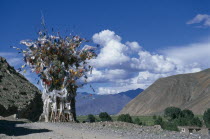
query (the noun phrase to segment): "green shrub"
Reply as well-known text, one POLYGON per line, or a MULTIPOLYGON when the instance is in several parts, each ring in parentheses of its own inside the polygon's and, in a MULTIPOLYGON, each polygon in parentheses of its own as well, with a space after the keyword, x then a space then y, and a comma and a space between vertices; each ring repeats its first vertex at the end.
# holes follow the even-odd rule
POLYGON ((188 118, 179 117, 181 118, 174 119, 173 122, 175 124, 178 126, 189 126, 190 124, 190 120, 192 119, 186 119, 188 118))
POLYGON ((143 124, 141 125, 146 126, 147 125, 145 121, 141 123, 143 124))
POLYGON ((163 121, 162 117, 158 116, 158 118, 156 118, 156 120, 154 122, 155 125, 162 125, 163 121))
POLYGON ((175 131, 179 131, 177 125, 175 123, 171 122, 162 122, 161 127, 162 129, 166 130, 175 131))
POLYGON ((194 118, 194 115, 192 111, 188 109, 184 109, 186 110, 182 110, 181 113, 181 117, 185 118, 190 119, 194 118))
POLYGON ((101 112, 99 115, 100 120, 103 121, 112 121, 112 119, 108 113, 106 112, 101 112))
POLYGON ((142 123, 138 117, 134 119, 134 123, 138 125, 142 125, 142 123))
POLYGON ((179 117, 175 119, 174 119, 170 121, 178 126, 197 126, 201 127, 202 126, 202 122, 198 117, 194 117, 194 115, 192 111, 188 110, 185 110, 181 111, 180 117, 179 117))
POLYGON ((206 127, 210 128, 210 108, 208 109, 204 112, 203 119, 206 126, 206 127))
POLYGON ((203 125, 201 120, 197 117, 195 117, 190 121, 190 125, 195 126, 202 127, 202 125, 203 125))
POLYGON ((157 118, 157 116, 155 115, 153 115, 153 119, 156 120, 157 118))
POLYGON ((162 129, 167 130, 174 131, 178 131, 178 127, 177 127, 176 123, 167 121, 163 121, 162 117, 160 116, 158 116, 156 120, 154 122, 155 125, 160 125, 162 129))
POLYGON ((181 113, 181 109, 176 107, 169 107, 165 109, 164 112, 164 116, 170 119, 171 120, 175 119, 180 117, 181 113))
POLYGON ((128 114, 121 114, 120 116, 119 114, 117 121, 128 122, 129 123, 133 123, 131 116, 128 114))
POLYGON ((91 123, 96 121, 96 118, 93 116, 95 115, 89 114, 86 120, 84 121, 89 122, 91 123))

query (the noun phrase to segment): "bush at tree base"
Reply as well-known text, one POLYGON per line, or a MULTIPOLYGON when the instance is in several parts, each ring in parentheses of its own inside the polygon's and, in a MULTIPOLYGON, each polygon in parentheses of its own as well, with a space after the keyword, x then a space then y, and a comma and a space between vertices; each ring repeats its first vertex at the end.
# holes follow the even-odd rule
POLYGON ((179 131, 179 130, 176 124, 172 122, 167 121, 169 122, 163 121, 161 125, 161 128, 165 130, 175 131, 179 131))
POLYGON ((117 121, 128 122, 129 123, 133 123, 131 116, 128 114, 121 114, 120 116, 119 114, 117 121))
POLYGON ((94 115, 91 114, 90 113, 85 121, 86 122, 90 122, 91 123, 96 121, 96 117, 95 119, 94 115))
POLYGON ((157 118, 157 116, 155 115, 153 115, 153 119, 156 120, 157 118))
POLYGON ((101 112, 99 115, 100 120, 103 121, 112 121, 112 119, 108 113, 106 112, 101 112))
POLYGON ((208 109, 204 112, 203 119, 206 126, 206 127, 210 128, 210 108, 208 109))
POLYGON ((180 118, 175 119, 174 118, 173 123, 179 126, 190 126, 190 121, 192 120, 188 120, 190 119, 180 117, 180 118))
POLYGON ((142 122, 141 121, 138 117, 134 119, 134 123, 138 125, 142 125, 142 122))
POLYGON ((162 117, 160 116, 158 116, 156 120, 154 122, 155 125, 160 125, 162 129, 167 130, 174 131, 178 131, 178 127, 177 126, 174 122, 168 121, 163 121, 162 117))
POLYGON ((163 120, 161 116, 157 116, 159 117, 157 118, 156 119, 154 122, 155 125, 161 125, 163 122, 163 120))
POLYGON ((203 123, 202 122, 198 117, 194 117, 194 118, 190 120, 190 125, 195 126, 202 127, 203 123))

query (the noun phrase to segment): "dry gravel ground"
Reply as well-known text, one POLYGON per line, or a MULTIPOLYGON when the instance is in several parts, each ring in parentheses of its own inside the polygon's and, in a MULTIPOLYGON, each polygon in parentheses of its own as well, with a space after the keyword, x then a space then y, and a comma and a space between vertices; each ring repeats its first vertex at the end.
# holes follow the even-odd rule
POLYGON ((39 122, 31 123, 20 121, 16 121, 0 120, 0 138, 7 139, 96 139, 152 139, 183 139, 187 138, 192 139, 210 139, 210 136, 202 136, 198 134, 193 134, 188 136, 184 134, 178 132, 164 131, 157 126, 140 126, 128 123, 118 122, 109 122, 87 123, 49 123, 39 122))

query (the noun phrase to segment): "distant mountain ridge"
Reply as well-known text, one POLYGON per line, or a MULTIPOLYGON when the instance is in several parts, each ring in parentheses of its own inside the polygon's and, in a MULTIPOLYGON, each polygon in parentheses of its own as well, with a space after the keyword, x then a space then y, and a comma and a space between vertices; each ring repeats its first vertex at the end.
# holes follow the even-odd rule
POLYGON ((132 115, 150 115, 159 114, 163 113, 163 112, 166 107, 173 106, 178 107, 182 109, 189 109, 193 111, 194 113, 199 115, 203 114, 206 109, 210 107, 210 69, 206 69, 206 70, 200 72, 187 74, 181 74, 159 79, 144 91, 127 104, 122 110, 119 114, 128 113, 132 115))
POLYGON ((140 89, 137 89, 135 90, 131 90, 124 92, 116 94, 103 95, 91 94, 84 92, 78 92, 76 98, 77 104, 76 102, 77 115, 83 115, 94 114, 98 114, 101 112, 106 112, 110 114, 116 114, 130 101, 138 95, 144 90, 140 89))

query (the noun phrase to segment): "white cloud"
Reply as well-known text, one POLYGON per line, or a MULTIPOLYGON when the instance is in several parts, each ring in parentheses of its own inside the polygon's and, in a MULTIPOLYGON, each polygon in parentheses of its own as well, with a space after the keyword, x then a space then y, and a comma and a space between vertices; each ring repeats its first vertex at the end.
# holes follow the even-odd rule
POLYGON ((202 26, 206 27, 210 27, 210 15, 204 14, 199 14, 197 15, 191 20, 186 23, 189 24, 194 24, 203 22, 203 25, 202 26))
POLYGON ((145 50, 136 42, 130 42, 122 43, 122 38, 114 33, 113 31, 106 30, 99 33, 96 33, 93 37, 93 41, 101 45, 101 49, 99 54, 97 58, 93 61, 91 61, 95 68, 92 75, 90 75, 89 81, 93 83, 101 83, 101 86, 96 89, 99 94, 112 94, 133 89, 141 88, 145 89, 146 88, 159 78, 166 77, 172 75, 187 73, 197 72, 201 70, 210 66, 210 62, 207 61, 210 59, 210 56, 208 52, 210 52, 210 47, 209 42, 195 43, 180 47, 181 46, 171 48, 163 51, 160 53, 151 53, 145 50), (107 86, 102 86, 105 84, 112 84, 107 86))
POLYGON ((135 69, 142 70, 147 70, 158 73, 161 73, 173 71, 176 67, 176 65, 173 61, 168 58, 164 57, 163 55, 153 54, 150 53, 146 51, 139 51, 138 55, 140 56, 137 58, 132 58, 131 63, 131 67, 135 69))
POLYGON ((130 73, 122 69, 112 69, 98 70, 94 68, 92 72, 92 74, 90 74, 88 79, 87 81, 91 83, 97 83, 101 82, 99 83, 110 82, 117 82, 115 81, 129 78, 129 75, 130 73))
POLYGON ((102 47, 100 52, 97 58, 98 59, 92 60, 93 65, 98 68, 108 67, 117 66, 121 65, 121 64, 129 61, 129 57, 128 57, 125 52, 129 49, 125 45, 121 43, 121 38, 112 31, 106 30, 103 31, 99 33, 96 33, 93 37, 93 42, 98 44, 102 47))
POLYGON ((128 42, 130 41, 126 42, 126 45, 131 48, 132 51, 137 52, 142 48, 138 43, 139 42, 128 42))
POLYGON ((166 49, 162 51, 163 55, 167 56, 168 57, 174 61, 179 65, 190 65, 196 67, 196 66, 199 67, 204 68, 202 69, 209 68, 210 66, 210 61, 209 63, 210 55, 210 40, 198 43, 194 43, 183 46, 171 47, 173 48, 166 49))
POLYGON ((139 72, 138 75, 132 78, 126 80, 122 80, 115 85, 116 86, 108 87, 99 87, 98 92, 100 94, 112 94, 119 93, 125 91, 132 90, 140 88, 144 89, 148 87, 148 86, 152 84, 150 83, 158 79, 159 78, 168 76, 165 74, 155 74, 151 73, 148 71, 142 71, 144 72, 139 72))

